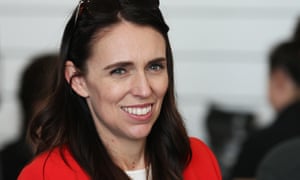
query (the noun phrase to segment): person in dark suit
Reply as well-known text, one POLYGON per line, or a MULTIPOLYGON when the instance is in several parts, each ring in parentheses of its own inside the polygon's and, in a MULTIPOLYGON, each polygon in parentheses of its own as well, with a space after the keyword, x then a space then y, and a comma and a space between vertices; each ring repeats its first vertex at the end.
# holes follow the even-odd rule
POLYGON ((277 115, 273 123, 268 127, 254 134, 246 140, 239 155, 236 163, 233 169, 232 175, 235 179, 246 178, 254 178, 259 164, 266 154, 274 147, 278 144, 292 138, 300 136, 300 43, 296 41, 286 41, 275 47, 271 53, 269 59, 269 67, 270 71, 269 78, 269 91, 268 93, 270 102, 277 114, 277 115))
POLYGON ((51 81, 51 73, 53 72, 53 68, 50 67, 57 58, 57 54, 47 53, 32 58, 31 62, 24 70, 21 77, 20 85, 18 93, 18 99, 19 97, 22 113, 22 119, 19 137, 15 140, 7 144, 0 152, 0 166, 3 180, 16 180, 19 173, 24 166, 29 162, 33 155, 31 147, 28 144, 26 140, 26 133, 29 122, 34 113, 35 109, 42 103, 47 96, 50 89, 49 85, 49 81, 51 81))

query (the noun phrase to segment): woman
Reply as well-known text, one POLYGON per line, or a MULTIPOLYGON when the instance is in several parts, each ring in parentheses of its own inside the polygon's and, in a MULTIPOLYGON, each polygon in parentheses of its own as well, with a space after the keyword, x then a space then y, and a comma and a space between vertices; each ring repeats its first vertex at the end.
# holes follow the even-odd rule
POLYGON ((19 179, 108 179, 112 180, 135 179, 162 179, 166 180, 187 179, 221 179, 217 163, 211 151, 200 141, 194 138, 188 138, 182 119, 176 107, 174 94, 173 63, 171 50, 167 34, 168 30, 158 6, 158 1, 129 0, 125 1, 111 0, 86 0, 80 2, 73 14, 66 27, 62 41, 61 50, 61 61, 58 65, 57 81, 53 93, 32 122, 29 134, 37 150, 37 156, 20 174, 19 179))

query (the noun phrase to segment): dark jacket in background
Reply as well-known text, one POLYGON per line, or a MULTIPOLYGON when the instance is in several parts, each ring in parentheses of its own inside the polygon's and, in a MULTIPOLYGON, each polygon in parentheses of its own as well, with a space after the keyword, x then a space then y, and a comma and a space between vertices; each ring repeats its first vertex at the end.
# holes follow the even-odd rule
POLYGON ((0 180, 16 180, 20 172, 25 165, 31 160, 32 154, 25 140, 19 140, 15 142, 8 145, 4 147, 4 149, 0 151, 0 168, 2 168, 0 171, 1 172, 0 177, 1 175, 0 180))
POLYGON ((258 166, 261 161, 268 152, 279 143, 280 143, 295 137, 300 137, 300 100, 299 102, 294 103, 285 109, 280 113, 278 115, 276 119, 272 125, 265 129, 253 134, 254 135, 248 138, 242 147, 241 152, 237 159, 237 162, 233 168, 232 177, 254 177, 258 166))

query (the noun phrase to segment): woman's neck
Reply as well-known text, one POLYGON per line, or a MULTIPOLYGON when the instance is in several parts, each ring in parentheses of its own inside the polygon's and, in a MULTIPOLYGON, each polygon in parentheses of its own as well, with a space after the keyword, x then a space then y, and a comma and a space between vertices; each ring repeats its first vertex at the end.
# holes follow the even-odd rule
POLYGON ((125 171, 126 170, 133 170, 142 169, 146 167, 145 162, 145 148, 146 140, 132 140, 116 138, 109 138, 105 137, 107 138, 101 138, 107 150, 111 156, 112 160, 122 169, 125 171))

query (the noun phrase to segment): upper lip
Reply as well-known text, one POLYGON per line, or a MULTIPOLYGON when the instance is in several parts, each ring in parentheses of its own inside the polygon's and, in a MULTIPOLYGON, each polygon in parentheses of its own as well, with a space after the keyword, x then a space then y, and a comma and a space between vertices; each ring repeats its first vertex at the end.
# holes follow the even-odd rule
POLYGON ((121 108, 141 108, 151 106, 154 104, 152 103, 145 103, 143 104, 130 105, 126 106, 121 106, 121 108))

